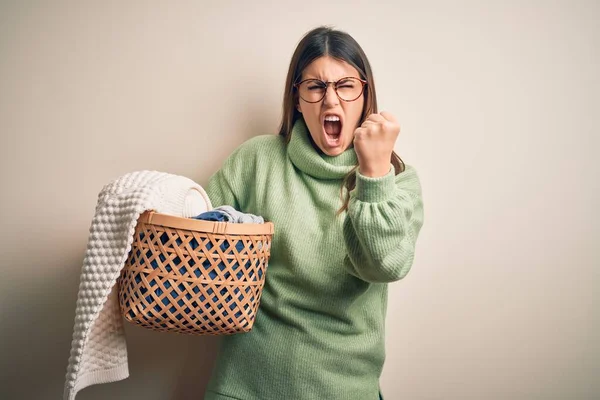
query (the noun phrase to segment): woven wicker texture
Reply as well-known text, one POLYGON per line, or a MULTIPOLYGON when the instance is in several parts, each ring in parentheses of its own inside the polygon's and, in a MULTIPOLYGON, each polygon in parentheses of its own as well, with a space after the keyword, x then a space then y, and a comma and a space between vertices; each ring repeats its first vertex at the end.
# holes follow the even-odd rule
POLYGON ((150 211, 144 213, 138 220, 132 247, 119 279, 119 302, 122 315, 129 321, 150 329, 177 333, 222 335, 251 331, 264 284, 270 252, 273 229, 272 223, 260 224, 238 224, 202 221, 162 215, 150 211), (257 234, 246 233, 255 230, 257 234))

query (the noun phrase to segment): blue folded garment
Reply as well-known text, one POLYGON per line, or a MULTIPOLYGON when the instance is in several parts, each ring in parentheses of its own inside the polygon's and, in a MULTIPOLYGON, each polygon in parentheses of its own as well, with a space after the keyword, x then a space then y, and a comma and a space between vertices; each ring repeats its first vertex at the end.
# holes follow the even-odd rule
POLYGON ((220 221, 236 223, 264 223, 263 217, 257 216, 253 214, 243 213, 230 206, 221 206, 209 211, 203 213, 192 218, 196 219, 212 221, 220 221))
POLYGON ((213 211, 208 211, 201 214, 192 218, 196 219, 210 221, 227 222, 231 221, 229 215, 220 211, 216 211, 212 210, 213 211))

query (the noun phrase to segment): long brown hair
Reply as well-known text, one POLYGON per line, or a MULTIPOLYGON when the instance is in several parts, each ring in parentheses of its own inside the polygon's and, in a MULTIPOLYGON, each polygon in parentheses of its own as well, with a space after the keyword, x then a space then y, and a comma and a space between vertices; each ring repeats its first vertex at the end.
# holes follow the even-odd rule
MULTIPOLYGON (((348 33, 325 26, 321 26, 310 31, 303 36, 294 52, 289 66, 284 93, 282 120, 278 134, 285 138, 287 144, 290 139, 293 126, 297 119, 301 117, 301 113, 297 109, 298 94, 293 85, 300 80, 303 71, 311 62, 320 57, 329 56, 347 63, 355 68, 359 73, 361 78, 367 80, 366 90, 364 94, 364 105, 359 124, 363 123, 370 114, 378 112, 374 79, 370 64, 364 52, 358 43, 348 33)), ((344 178, 340 193, 343 204, 336 215, 340 214, 348 208, 350 197, 349 193, 356 187, 356 171, 359 165, 356 165, 344 178), (344 188, 348 189, 344 197, 344 188)), ((393 151, 390 162, 394 165, 396 175, 405 169, 404 161, 393 151)))

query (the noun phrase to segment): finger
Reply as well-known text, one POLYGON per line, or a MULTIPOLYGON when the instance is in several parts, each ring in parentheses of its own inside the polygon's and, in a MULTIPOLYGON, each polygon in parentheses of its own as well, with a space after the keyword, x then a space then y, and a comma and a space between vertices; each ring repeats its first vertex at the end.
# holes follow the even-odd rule
POLYGON ((385 120, 395 123, 397 123, 397 121, 395 117, 390 113, 385 111, 381 111, 380 114, 385 120))
POLYGON ((368 131, 368 129, 362 127, 358 127, 354 132, 354 139, 358 138, 362 138, 368 131))
POLYGON ((379 125, 380 123, 381 122, 377 122, 370 120, 366 120, 362 123, 361 127, 363 127, 365 128, 369 126, 375 125, 379 125))
POLYGON ((386 122, 387 121, 382 115, 378 114, 370 114, 365 121, 370 121, 380 123, 386 122))

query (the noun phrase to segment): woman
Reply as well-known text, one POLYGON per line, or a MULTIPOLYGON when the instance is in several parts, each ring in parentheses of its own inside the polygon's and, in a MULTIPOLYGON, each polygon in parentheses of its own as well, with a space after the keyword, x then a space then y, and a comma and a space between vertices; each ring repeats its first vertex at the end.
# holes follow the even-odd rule
POLYGON ((252 138, 236 149, 209 181, 207 192, 214 206, 231 205, 244 212, 261 215, 275 224, 275 232, 260 306, 252 332, 222 337, 218 358, 205 395, 206 400, 240 399, 245 400, 375 400, 380 398, 379 380, 385 358, 384 335, 388 283, 402 279, 412 266, 417 237, 423 223, 423 208, 420 183, 415 169, 405 163, 392 151, 400 129, 393 115, 384 112, 378 114, 373 76, 366 56, 356 41, 346 33, 321 26, 309 32, 300 41, 291 61, 284 95, 283 118, 279 135, 263 135, 252 138))

